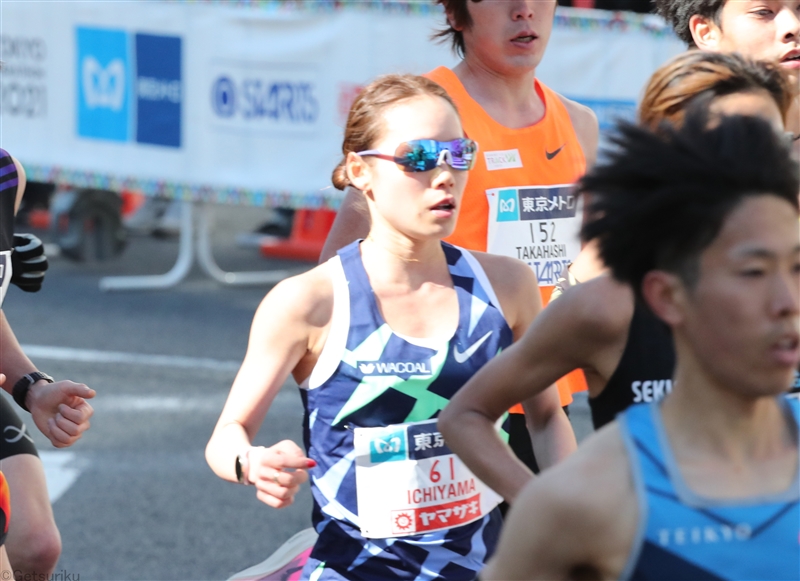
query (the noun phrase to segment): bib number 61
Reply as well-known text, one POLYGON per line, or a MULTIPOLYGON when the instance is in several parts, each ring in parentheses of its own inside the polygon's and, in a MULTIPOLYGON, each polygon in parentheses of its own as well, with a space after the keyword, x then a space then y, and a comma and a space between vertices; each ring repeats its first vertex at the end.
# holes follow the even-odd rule
MULTIPOLYGON (((441 480, 442 476, 441 472, 437 468, 441 460, 435 460, 431 466, 429 473, 429 478, 432 483, 437 483, 441 480)), ((451 456, 448 463, 449 465, 450 476, 450 480, 455 480, 454 469, 454 458, 451 456)))

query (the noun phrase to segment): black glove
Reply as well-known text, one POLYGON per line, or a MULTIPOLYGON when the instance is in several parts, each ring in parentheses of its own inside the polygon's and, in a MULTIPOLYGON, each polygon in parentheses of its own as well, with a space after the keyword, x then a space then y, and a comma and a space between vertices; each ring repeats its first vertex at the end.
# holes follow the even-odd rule
POLYGON ((14 246, 11 256, 12 274, 11 282, 26 292, 36 292, 40 290, 45 276, 45 272, 48 268, 48 262, 44 252, 44 246, 39 238, 31 234, 15 234, 13 242, 14 246))

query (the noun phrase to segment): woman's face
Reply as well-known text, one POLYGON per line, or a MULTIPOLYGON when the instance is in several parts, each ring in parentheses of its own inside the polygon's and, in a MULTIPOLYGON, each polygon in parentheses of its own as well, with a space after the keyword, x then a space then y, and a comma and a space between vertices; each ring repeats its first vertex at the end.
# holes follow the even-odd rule
MULTIPOLYGON (((429 171, 417 172, 405 172, 392 161, 373 157, 359 158, 363 164, 364 190, 374 226, 386 226, 413 239, 445 238, 454 230, 467 178, 467 172, 456 170, 444 163, 429 171)), ((461 138, 464 134, 459 117, 452 105, 442 98, 433 96, 421 96, 401 102, 387 110, 383 117, 384 129, 380 138, 370 148, 392 156, 401 143, 417 139, 430 139, 445 142, 461 138)), ((352 153, 348 158, 348 164, 356 161, 352 153)))
POLYGON ((784 133, 784 124, 779 107, 773 98, 765 91, 758 90, 750 92, 734 93, 716 98, 710 106, 711 115, 718 116, 740 115, 760 117, 769 122, 780 133, 784 133))

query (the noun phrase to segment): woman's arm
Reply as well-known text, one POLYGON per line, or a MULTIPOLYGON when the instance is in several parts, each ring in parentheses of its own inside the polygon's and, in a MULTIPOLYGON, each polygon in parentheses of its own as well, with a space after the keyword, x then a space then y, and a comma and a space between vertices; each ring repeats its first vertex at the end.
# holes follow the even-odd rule
POLYGON ((269 447, 252 447, 251 442, 258 431, 275 397, 288 376, 304 358, 313 357, 321 333, 325 330, 332 311, 332 289, 325 265, 307 273, 281 282, 263 300, 254 317, 247 351, 220 417, 206 448, 206 459, 213 471, 223 479, 237 482, 235 466, 238 456, 241 460, 245 481, 256 486, 258 498, 270 506, 281 508, 290 505, 300 485, 308 479, 306 470, 315 465, 293 441, 285 440, 269 447))

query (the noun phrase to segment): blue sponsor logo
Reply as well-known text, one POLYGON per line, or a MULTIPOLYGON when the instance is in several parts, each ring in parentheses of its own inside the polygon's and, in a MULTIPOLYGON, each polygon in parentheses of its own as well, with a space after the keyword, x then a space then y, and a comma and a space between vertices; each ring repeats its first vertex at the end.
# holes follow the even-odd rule
POLYGON ((407 460, 406 433, 404 429, 387 429, 374 436, 370 442, 370 461, 373 463, 378 463, 407 460))
POLYGON ((181 57, 181 41, 179 37, 144 34, 135 34, 136 58, 136 81, 137 109, 136 138, 137 142, 178 148, 181 146, 181 104, 182 100, 181 57))
POLYGON ((519 202, 516 189, 507 189, 498 191, 498 197, 497 222, 518 221, 520 216, 519 207, 519 202))
POLYGON ((531 220, 549 220, 575 217, 577 209, 577 201, 574 191, 574 187, 538 188, 524 188, 519 190, 519 204, 521 219, 526 221, 531 220))
POLYGON ((315 85, 311 82, 261 78, 248 76, 235 80, 232 75, 224 74, 217 77, 212 84, 211 93, 211 106, 216 116, 226 119, 237 117, 246 120, 259 120, 288 124, 292 126, 306 126, 315 124, 319 117, 319 103, 315 93, 315 85))
POLYGON ((236 111, 236 88, 233 80, 227 76, 221 76, 214 82, 212 90, 212 106, 216 114, 221 117, 226 118, 232 117, 236 111))
POLYGON ((181 147, 182 89, 182 42, 181 37, 146 34, 131 35, 123 30, 78 27, 76 31, 78 64, 78 122, 77 132, 79 136, 125 142, 129 141, 177 148, 181 147))
POLYGON ((77 130, 78 136, 126 142, 129 138, 130 98, 129 77, 128 37, 125 31, 77 27, 77 49, 78 125, 77 130))

